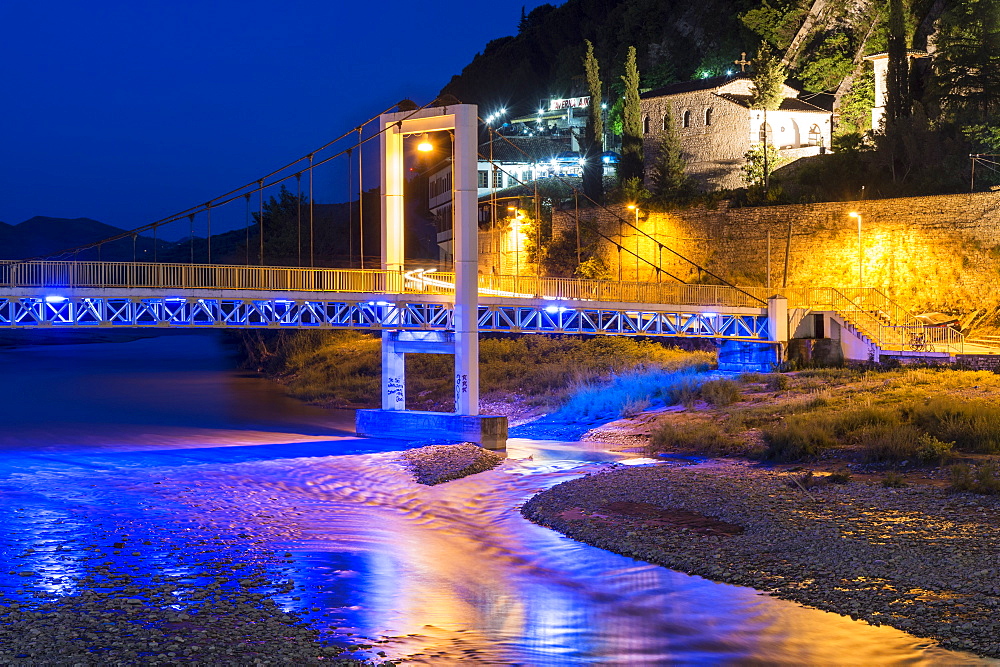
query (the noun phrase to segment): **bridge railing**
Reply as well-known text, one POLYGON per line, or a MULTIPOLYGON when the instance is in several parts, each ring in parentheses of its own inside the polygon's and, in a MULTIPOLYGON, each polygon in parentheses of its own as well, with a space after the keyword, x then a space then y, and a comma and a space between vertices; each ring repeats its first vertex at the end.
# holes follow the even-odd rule
MULTIPOLYGON (((133 288, 157 288, 365 293, 370 294, 454 294, 454 274, 442 272, 398 271, 317 268, 253 267, 226 265, 73 261, 6 262, 0 262, 0 287, 133 288)), ((726 286, 693 285, 517 276, 479 276, 480 294, 520 298, 540 298, 642 303, 677 304, 702 306, 763 307, 765 303, 753 294, 726 286)))

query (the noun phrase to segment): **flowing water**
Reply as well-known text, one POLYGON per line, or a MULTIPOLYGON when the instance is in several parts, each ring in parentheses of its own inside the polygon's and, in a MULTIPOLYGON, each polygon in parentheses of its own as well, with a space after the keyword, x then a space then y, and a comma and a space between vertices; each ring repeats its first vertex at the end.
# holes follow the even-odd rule
POLYGON ((925 640, 768 597, 751 589, 713 583, 581 544, 523 520, 516 509, 536 492, 623 458, 594 444, 511 440, 507 462, 492 471, 432 488, 416 485, 392 455, 406 444, 355 437, 352 412, 314 409, 287 398, 273 384, 235 371, 230 354, 215 336, 208 334, 100 344, 30 347, 0 351, 0 511, 5 521, 0 553, 9 565, 0 569, 0 593, 9 597, 58 596, 75 592, 90 557, 140 573, 198 570, 197 551, 177 544, 199 544, 211 533, 233 534, 226 557, 260 561, 262 552, 281 554, 280 571, 295 587, 272 594, 280 606, 304 617, 329 641, 390 640, 377 648, 410 664, 629 664, 708 663, 864 664, 977 663, 976 657, 945 651, 925 640), (125 533, 138 550, 86 546, 125 533), (29 579, 18 572, 26 567, 39 575, 29 579))

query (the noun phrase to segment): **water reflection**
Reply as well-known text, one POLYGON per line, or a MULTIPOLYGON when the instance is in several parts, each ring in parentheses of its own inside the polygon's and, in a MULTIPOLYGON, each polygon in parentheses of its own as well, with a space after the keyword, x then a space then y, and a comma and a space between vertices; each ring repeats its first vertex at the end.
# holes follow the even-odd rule
POLYGON ((389 453, 400 443, 355 438, 349 414, 313 409, 286 398, 270 384, 236 373, 217 339, 208 335, 145 340, 128 343, 0 351, 0 400, 7 429, 0 437, 0 510, 8 520, 0 539, 0 557, 36 575, 0 570, 0 593, 21 597, 67 594, 126 574, 139 580, 171 583, 173 599, 188 605, 193 585, 212 581, 199 558, 254 564, 278 605, 307 617, 328 639, 390 639, 378 649, 414 664, 651 664, 675 662, 872 663, 976 662, 972 657, 938 650, 920 639, 763 596, 752 590, 709 582, 589 547, 524 521, 515 509, 538 491, 623 458, 595 444, 513 439, 501 469, 436 487, 417 486, 389 453))

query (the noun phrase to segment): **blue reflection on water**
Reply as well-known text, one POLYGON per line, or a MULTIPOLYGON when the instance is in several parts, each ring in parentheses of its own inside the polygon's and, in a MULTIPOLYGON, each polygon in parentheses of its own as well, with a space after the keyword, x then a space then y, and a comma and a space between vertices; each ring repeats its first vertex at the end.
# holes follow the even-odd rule
POLYGON ((515 439, 509 445, 510 460, 501 469, 437 487, 419 487, 391 458, 402 443, 355 438, 349 413, 318 410, 288 399, 269 383, 231 371, 232 361, 215 336, 203 335, 95 345, 73 345, 0 351, 0 415, 6 427, 0 435, 0 510, 6 521, 0 537, 0 594, 23 601, 73 594, 99 586, 116 586, 124 596, 147 585, 167 585, 177 609, 199 604, 197 588, 214 583, 231 590, 252 590, 305 617, 327 638, 355 642, 386 637, 377 647, 415 663, 632 664, 766 661, 803 663, 876 662, 967 661, 968 657, 927 648, 927 643, 887 628, 876 628, 762 596, 751 590, 712 583, 586 546, 522 520, 516 508, 536 492, 621 457, 594 444, 515 439), (243 567, 248 584, 214 576, 232 565, 243 567))

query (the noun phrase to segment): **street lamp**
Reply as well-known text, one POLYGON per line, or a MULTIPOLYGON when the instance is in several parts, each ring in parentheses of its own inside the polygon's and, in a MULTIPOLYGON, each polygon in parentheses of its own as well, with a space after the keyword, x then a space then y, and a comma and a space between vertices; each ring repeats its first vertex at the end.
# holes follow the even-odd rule
POLYGON ((639 281, 639 236, 638 232, 639 222, 639 209, 637 204, 628 204, 627 209, 634 211, 634 224, 635 230, 634 232, 636 240, 636 250, 635 254, 636 264, 636 269, 635 280, 639 281))
POLYGON ((863 257, 862 234, 862 216, 856 212, 850 212, 849 216, 857 219, 858 251, 858 286, 859 288, 863 287, 863 257))

